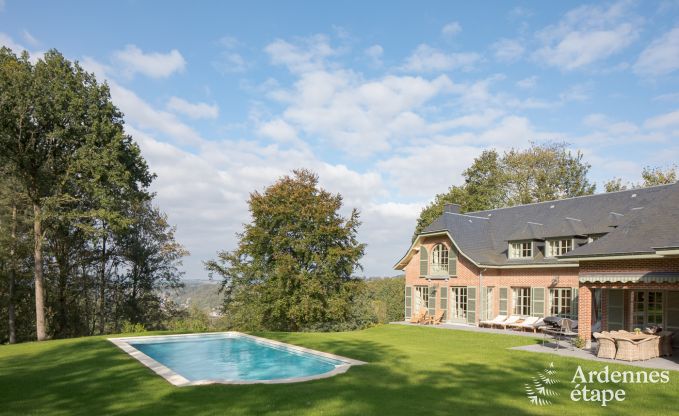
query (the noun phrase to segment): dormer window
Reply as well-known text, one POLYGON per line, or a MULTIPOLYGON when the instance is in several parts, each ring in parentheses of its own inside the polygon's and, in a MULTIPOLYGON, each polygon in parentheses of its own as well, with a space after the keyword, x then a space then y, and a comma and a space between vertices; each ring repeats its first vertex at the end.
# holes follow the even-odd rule
POLYGON ((449 258, 449 253, 448 249, 445 245, 441 244, 437 244, 432 250, 431 265, 431 274, 437 275, 438 274, 448 274, 449 258))
POLYGON ((554 257, 562 255, 572 250, 573 248, 573 239, 554 239, 546 241, 546 257, 554 257))
POLYGON ((509 247, 509 259, 527 259, 533 257, 533 241, 518 241, 516 242, 510 242, 509 247))

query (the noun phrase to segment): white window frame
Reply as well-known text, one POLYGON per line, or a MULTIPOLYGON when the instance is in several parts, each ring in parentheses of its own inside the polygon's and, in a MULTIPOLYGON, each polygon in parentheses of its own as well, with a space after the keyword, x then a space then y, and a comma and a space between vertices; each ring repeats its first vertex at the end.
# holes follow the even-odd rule
POLYGON ((447 275, 449 270, 449 249, 445 244, 439 243, 434 246, 432 250, 430 261, 430 274, 435 275, 442 274, 447 275))
POLYGON ((555 316, 570 318, 573 316, 572 306, 573 294, 572 288, 554 288, 550 290, 550 315, 555 316))
POLYGON ((414 297, 415 308, 412 309, 416 310, 410 314, 418 313, 422 311, 422 309, 428 309, 429 294, 429 290, 428 286, 420 285, 416 285, 414 292, 415 296, 414 297))
POLYGON ((554 257, 562 255, 568 252, 573 250, 575 244, 574 239, 570 238, 562 238, 560 239, 550 239, 546 241, 546 257, 554 257))
POLYGON ((450 304, 450 315, 451 319, 467 319, 468 305, 468 288, 464 286, 454 286, 449 288, 451 292, 449 300, 450 304))
POLYGON ((530 259, 534 257, 534 241, 513 241, 509 243, 508 255, 510 259, 530 259), (527 251, 530 255, 526 255, 527 251))
POLYGON ((531 310, 532 300, 531 287, 513 287, 513 314, 515 315, 530 316, 532 311, 531 310))

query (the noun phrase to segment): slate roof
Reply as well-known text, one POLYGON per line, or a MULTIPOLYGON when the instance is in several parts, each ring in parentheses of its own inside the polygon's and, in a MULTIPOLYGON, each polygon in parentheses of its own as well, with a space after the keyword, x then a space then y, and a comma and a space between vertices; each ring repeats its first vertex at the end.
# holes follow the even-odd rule
POLYGON ((422 234, 448 231, 461 251, 478 264, 493 266, 524 264, 550 264, 563 263, 564 259, 573 259, 579 256, 597 256, 630 253, 653 253, 657 247, 679 246, 679 183, 579 197, 462 214, 446 212, 424 230, 422 234), (576 237, 576 248, 559 259, 544 257, 544 239, 555 237, 576 237), (533 259, 527 260, 507 259, 508 240, 535 240, 536 252, 533 259), (592 243, 585 244, 587 235, 607 234, 592 243))

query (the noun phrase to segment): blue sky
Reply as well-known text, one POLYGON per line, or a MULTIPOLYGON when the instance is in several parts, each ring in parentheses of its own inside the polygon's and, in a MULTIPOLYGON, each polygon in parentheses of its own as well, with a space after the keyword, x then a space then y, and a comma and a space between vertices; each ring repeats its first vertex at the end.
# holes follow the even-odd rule
POLYGON ((525 148, 530 141, 565 140, 592 164, 591 178, 599 184, 613 177, 637 181, 644 166, 667 167, 679 161, 679 1, 643 2, 391 2, 163 2, 45 2, 0 0, 0 44, 38 56, 53 47, 110 83, 113 101, 125 112, 128 133, 134 136, 158 179, 153 186, 158 204, 178 228, 177 237, 193 254, 184 262, 188 278, 207 278, 200 262, 214 257, 217 250, 235 248, 235 234, 248 219, 246 202, 249 192, 260 189, 294 168, 306 167, 318 172, 323 187, 343 194, 347 210, 355 206, 363 212, 360 239, 369 245, 363 262, 365 275, 394 275, 391 268, 407 248, 418 211, 438 193, 462 181, 461 173, 483 149, 525 148))

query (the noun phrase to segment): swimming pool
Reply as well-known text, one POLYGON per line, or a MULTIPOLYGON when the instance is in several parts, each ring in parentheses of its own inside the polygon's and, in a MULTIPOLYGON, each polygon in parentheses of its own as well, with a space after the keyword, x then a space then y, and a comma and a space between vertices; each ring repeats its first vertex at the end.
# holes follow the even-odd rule
POLYGON ((360 361, 237 332, 222 332, 218 333, 111 338, 109 340, 171 383, 178 386, 197 385, 217 383, 229 384, 284 383, 304 381, 328 377, 345 372, 352 365, 366 364, 360 361))

